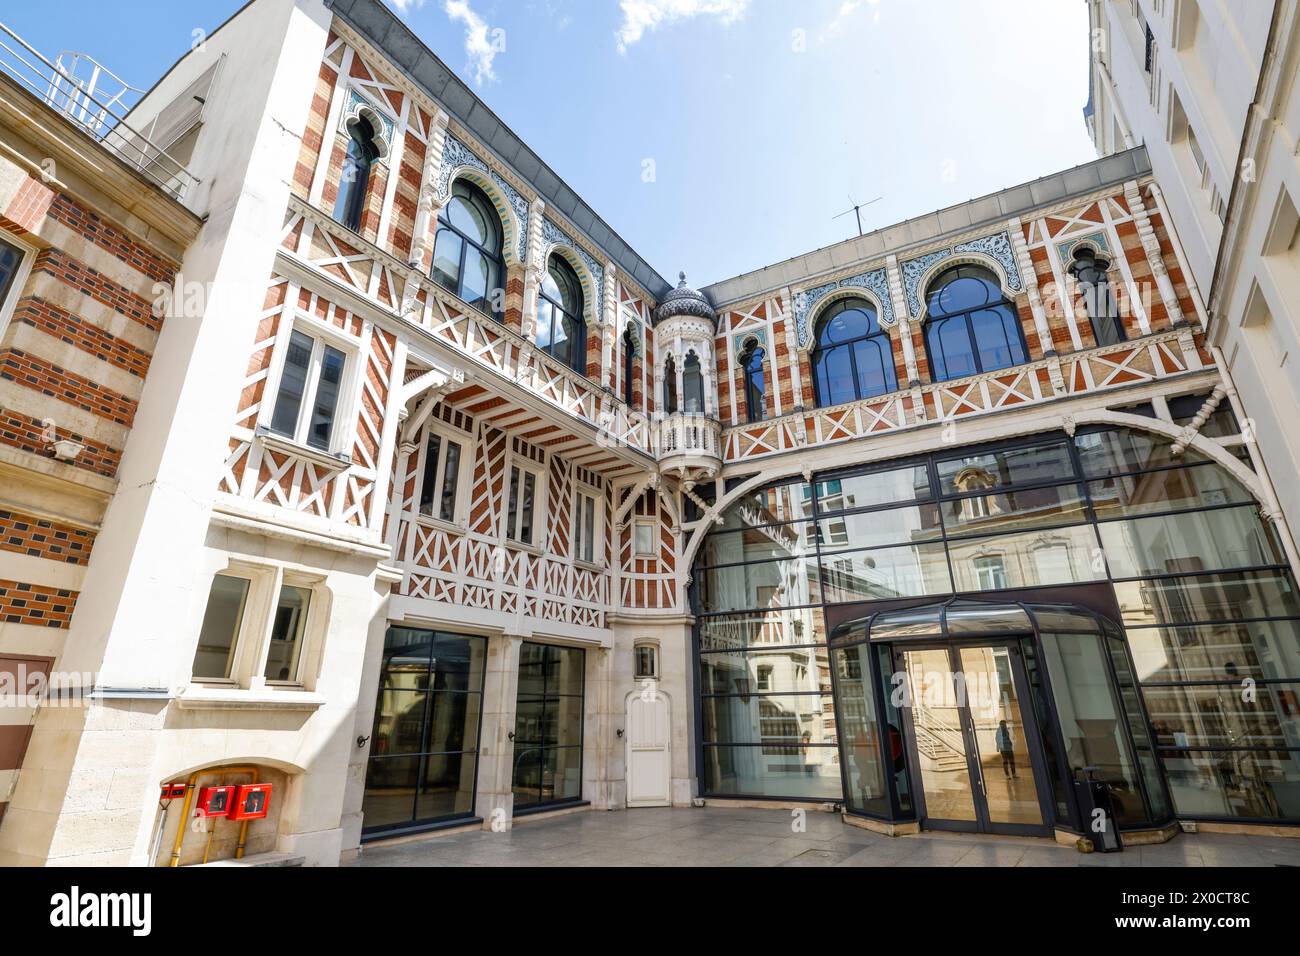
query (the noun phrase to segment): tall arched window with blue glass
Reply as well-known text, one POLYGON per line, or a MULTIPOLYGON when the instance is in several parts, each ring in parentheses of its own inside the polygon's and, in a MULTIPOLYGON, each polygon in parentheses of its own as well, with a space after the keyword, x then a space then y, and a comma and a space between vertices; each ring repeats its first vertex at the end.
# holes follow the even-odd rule
POLYGON ((580 282, 573 268, 561 257, 553 254, 549 260, 547 273, 542 283, 538 300, 536 340, 538 348, 577 371, 585 373, 585 325, 583 319, 583 296, 580 282))
POLYGON ((1090 247, 1082 246, 1075 250, 1069 272, 1076 280, 1080 296, 1085 306, 1096 344, 1103 347, 1125 341, 1126 335, 1120 315, 1119 305, 1116 295, 1109 282, 1108 272, 1111 262, 1090 247))
POLYGON ((623 334, 623 379, 624 401, 629 407, 634 404, 634 390, 636 339, 633 333, 633 329, 630 324, 623 334))
POLYGON ((439 214, 431 275, 435 281, 470 305, 500 321, 503 313, 504 298, 502 278, 504 274, 502 225, 496 210, 482 190, 461 178, 453 186, 451 198, 439 214))
POLYGON ((371 171, 380 154, 376 141, 376 132, 370 120, 363 116, 348 123, 349 142, 341 173, 338 193, 333 212, 334 219, 353 231, 359 231, 365 207, 371 171))
POLYGON ((866 299, 850 298, 835 302, 818 318, 812 362, 817 406, 830 406, 877 396, 897 389, 897 381, 890 340, 887 332, 881 328, 875 308, 866 299))
POLYGON ((1004 297, 996 277, 988 269, 973 265, 959 265, 943 272, 930 285, 928 291, 925 336, 926 348, 934 381, 944 381, 1001 369, 1024 363, 1029 359, 1016 307, 1004 297))
POLYGON ((741 363, 744 375, 744 389, 746 418, 749 423, 761 421, 765 415, 765 381, 764 362, 765 352, 757 338, 751 337, 745 344, 741 357, 741 363))

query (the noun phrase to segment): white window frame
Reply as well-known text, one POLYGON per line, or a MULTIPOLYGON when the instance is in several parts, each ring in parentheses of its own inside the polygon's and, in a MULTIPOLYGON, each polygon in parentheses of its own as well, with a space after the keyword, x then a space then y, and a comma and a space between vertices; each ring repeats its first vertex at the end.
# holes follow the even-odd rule
MULTIPOLYGON (((512 452, 505 465, 505 497, 502 503, 501 533, 507 545, 541 553, 545 545, 545 530, 542 518, 542 506, 546 493, 545 481, 547 469, 527 457, 512 452), (522 505, 522 493, 523 473, 531 473, 534 478, 534 493, 532 516, 533 542, 521 542, 516 536, 518 528, 510 528, 510 501, 513 473, 516 468, 520 471, 521 491, 520 499, 522 505)), ((522 506, 516 517, 517 522, 522 518, 523 512, 522 506)))
POLYGON ((633 557, 654 558, 658 556, 655 537, 655 528, 656 522, 652 519, 643 518, 635 520, 633 528, 633 557), (648 550, 641 550, 638 541, 638 530, 643 527, 649 528, 650 546, 648 550))
POLYGON ((604 540, 605 502, 604 496, 595 488, 584 483, 577 483, 574 492, 572 530, 572 552, 575 563, 595 568, 604 566, 605 550, 602 546, 604 540), (581 541, 579 533, 582 527, 581 517, 584 498, 591 499, 593 503, 591 532, 592 536, 592 556, 589 560, 582 555, 581 541))
MULTIPOLYGON (((322 575, 276 565, 264 565, 242 561, 230 561, 226 566, 217 568, 209 579, 206 593, 210 594, 212 578, 222 575, 248 581, 249 586, 231 655, 230 676, 223 678, 194 676, 191 670, 190 684, 194 686, 259 691, 269 687, 279 691, 313 691, 315 687, 329 622, 330 594, 322 575), (267 679, 264 675, 269 655, 275 612, 282 590, 287 585, 309 591, 307 615, 303 625, 294 671, 286 680, 267 679)), ((200 626, 207 609, 206 600, 196 623, 200 626)))
MULTIPOLYGON (((413 503, 415 519, 422 523, 462 530, 468 525, 469 487, 471 481, 474 455, 474 441, 472 435, 441 422, 430 421, 421 434, 421 441, 418 449, 417 492, 413 503), (452 519, 448 521, 437 514, 425 514, 420 511, 419 492, 422 488, 427 464, 428 444, 431 434, 440 438, 439 462, 445 462, 447 441, 456 442, 462 448, 457 473, 457 484, 452 519)), ((445 478, 445 467, 438 467, 432 496, 435 504, 440 502, 445 478)))
POLYGON ((5 333, 17 303, 22 297, 37 252, 35 248, 15 235, 7 232, 0 236, 0 240, 16 249, 20 255, 19 263, 14 274, 13 283, 7 296, 0 303, 0 338, 5 333))
POLYGON ((660 676, 660 648, 658 644, 650 641, 639 641, 634 644, 633 653, 633 662, 634 680, 658 680, 660 676), (639 655, 642 650, 649 650, 652 655, 653 668, 650 674, 639 673, 639 655))
POLYGON ((272 366, 274 373, 268 381, 262 408, 259 414, 258 431, 320 454, 345 457, 352 445, 359 394, 361 355, 361 341, 301 310, 295 309, 291 318, 285 317, 282 330, 278 332, 272 366), (271 429, 285 367, 290 341, 294 332, 300 332, 313 340, 313 348, 293 435, 286 435, 271 429), (323 450, 307 444, 307 433, 317 390, 324 349, 328 345, 344 354, 344 367, 339 386, 339 394, 328 448, 323 450))

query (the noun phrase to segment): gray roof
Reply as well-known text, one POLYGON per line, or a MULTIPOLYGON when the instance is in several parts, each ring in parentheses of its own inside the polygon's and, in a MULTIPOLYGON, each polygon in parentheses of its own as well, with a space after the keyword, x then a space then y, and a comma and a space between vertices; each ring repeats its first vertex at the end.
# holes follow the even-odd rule
POLYGON ((1010 218, 1023 215, 1069 197, 1138 178, 1150 172, 1150 162, 1144 147, 1140 146, 1028 182, 911 219, 729 279, 703 287, 702 291, 718 308, 794 284, 804 283, 842 268, 888 255, 904 253, 910 248, 929 243, 948 235, 1005 223, 1010 218))
POLYGON ((495 153, 497 157, 534 188, 547 205, 561 212, 598 248, 604 251, 621 270, 657 298, 671 290, 673 286, 646 262, 547 165, 380 0, 325 0, 326 5, 355 31, 385 53, 412 80, 495 153))
POLYGON ((679 316, 691 316, 708 319, 716 324, 716 313, 706 297, 700 292, 687 284, 685 272, 680 272, 678 286, 662 296, 659 304, 654 311, 653 319, 656 324, 668 318, 679 316))

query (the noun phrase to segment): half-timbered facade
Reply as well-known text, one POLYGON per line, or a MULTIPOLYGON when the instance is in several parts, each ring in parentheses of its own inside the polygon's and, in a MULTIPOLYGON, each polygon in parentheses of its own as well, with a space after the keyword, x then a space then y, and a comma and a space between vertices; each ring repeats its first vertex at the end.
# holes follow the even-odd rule
MULTIPOLYGON (((1207 318, 1140 148, 699 289, 663 279, 377 0, 258 0, 179 61, 128 116, 137 129, 163 126, 200 83, 206 87, 185 169, 196 181, 182 199, 200 235, 165 270, 171 363, 140 400, 149 411, 149 434, 126 445, 142 482, 112 499, 83 583, 94 611, 72 610, 67 647, 49 654, 94 676, 96 694, 78 721, 52 709, 36 715, 27 762, 67 784, 55 799, 33 774, 18 775, 13 805, 42 826, 28 829, 17 812, 0 829, 0 860, 162 865, 272 854, 326 865, 367 841, 450 826, 509 827, 514 816, 557 809, 683 805, 700 798, 846 805, 854 818, 895 833, 937 824, 1079 833, 1081 813, 1072 796, 1053 804, 1049 782, 1091 759, 1143 770, 1127 829, 1163 840, 1179 817, 1278 825, 1300 819, 1283 712, 1237 715, 1264 727, 1255 789, 1193 804, 1198 768, 1223 744, 1173 728, 1148 687, 1147 658, 1109 646, 1110 682, 1128 692, 1123 662, 1137 655, 1144 703, 1078 715, 1077 736, 1044 716, 1062 702, 1010 719, 1040 783, 1021 811, 1038 817, 1004 821, 990 798, 945 817, 930 771, 957 775, 976 766, 999 721, 972 720, 966 732, 956 711, 894 722, 850 662, 846 634, 879 615, 967 601, 1080 607, 1118 633, 1138 611, 1124 602, 1129 581, 1225 567, 1197 552, 1214 534, 1105 525, 1101 491, 1048 492, 1099 478, 1081 449, 1116 429, 1158 448, 1135 474, 1175 468, 1181 461, 1217 480, 1245 542, 1233 571, 1273 575, 1257 616, 1274 630, 1267 652, 1244 639, 1235 667, 1300 651, 1300 609, 1290 608, 1295 540, 1204 334, 1207 318), (197 787, 272 783, 271 813, 249 825, 210 820, 211 844, 190 835, 197 787), (873 509, 934 498, 896 529, 873 509), (864 476, 908 467, 937 478, 896 485, 864 476), (1129 554, 1147 533, 1166 541, 1159 556, 1129 554), (1020 491, 1017 467, 1042 472, 1020 491), (188 784, 159 805, 158 786, 188 784)), ((1035 673, 1006 655, 1018 636, 984 647, 992 673, 1025 694, 1035 673)), ((1161 488, 1143 500, 1163 515, 1161 488)))

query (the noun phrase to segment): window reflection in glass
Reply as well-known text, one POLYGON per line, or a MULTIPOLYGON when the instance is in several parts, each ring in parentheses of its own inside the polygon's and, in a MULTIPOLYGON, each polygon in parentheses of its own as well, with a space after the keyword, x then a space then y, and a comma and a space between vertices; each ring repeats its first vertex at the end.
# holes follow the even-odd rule
POLYGON ((1127 633, 1139 680, 1147 682, 1196 681, 1295 678, 1300 680, 1300 619, 1239 623, 1228 621, 1215 624, 1177 627, 1130 628, 1127 633))
POLYGON ((959 592, 987 590, 986 582, 1002 582, 996 586, 1012 588, 1071 583, 1105 579, 1104 564, 1098 559, 1096 537, 1090 524, 1071 527, 949 542, 955 586, 959 592), (990 571, 991 566, 997 566, 996 573, 990 571))
POLYGON ((1099 530, 1112 576, 1119 578, 1284 564, 1280 545, 1270 528, 1261 521, 1256 505, 1101 523, 1099 530))
POLYGON ((486 648, 484 638, 393 626, 386 634, 363 801, 364 825, 367 832, 423 825, 473 813, 486 648))
POLYGON ((952 587, 944 546, 940 543, 884 548, 865 551, 842 552, 824 556, 821 561, 823 595, 827 603, 890 599, 902 597, 951 593, 952 587))
POLYGON ((281 589, 277 605, 272 618, 272 630, 264 674, 268 681, 291 681, 296 679, 312 592, 308 588, 289 585, 284 585, 281 589))
POLYGON ((231 677, 234 652, 237 644, 250 584, 248 579, 221 574, 213 578, 192 669, 193 679, 225 679, 231 677))

